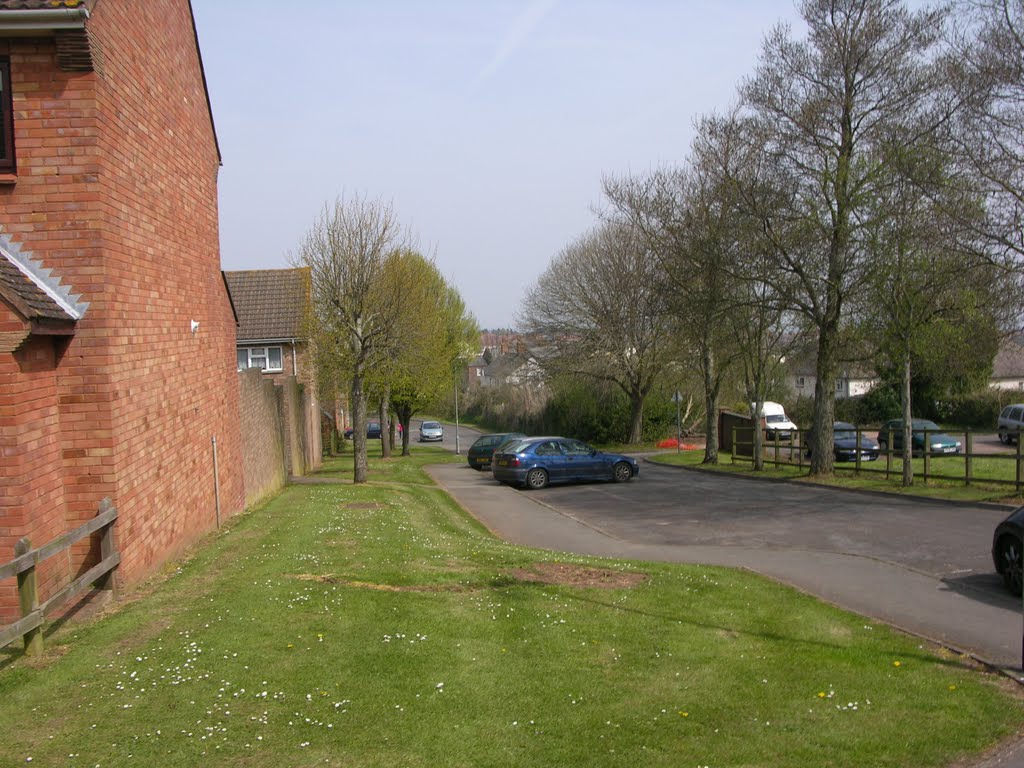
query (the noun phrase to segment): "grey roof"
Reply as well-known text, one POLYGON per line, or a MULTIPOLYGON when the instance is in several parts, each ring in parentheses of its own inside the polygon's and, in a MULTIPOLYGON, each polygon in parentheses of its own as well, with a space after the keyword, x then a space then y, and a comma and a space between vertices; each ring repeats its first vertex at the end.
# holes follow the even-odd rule
POLYGON ((246 341, 298 339, 304 337, 303 323, 309 292, 309 268, 291 269, 232 271, 224 273, 238 319, 237 342, 242 343, 246 341))
POLYGON ((1001 341, 994 361, 992 374, 993 378, 1024 378, 1024 349, 1020 338, 1006 338, 1001 341))
POLYGON ((27 320, 47 320, 76 321, 84 315, 89 303, 80 301, 79 295, 72 295, 66 286, 37 260, 20 251, 21 246, 0 235, 0 295, 5 299, 27 320))

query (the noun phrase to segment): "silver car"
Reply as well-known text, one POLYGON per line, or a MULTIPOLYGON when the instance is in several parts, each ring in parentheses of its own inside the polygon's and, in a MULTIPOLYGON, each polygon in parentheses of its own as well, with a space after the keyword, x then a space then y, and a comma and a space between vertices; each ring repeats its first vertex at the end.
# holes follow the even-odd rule
POLYGON ((443 439, 443 427, 439 422, 433 421, 423 421, 419 428, 419 442, 440 441, 443 439))

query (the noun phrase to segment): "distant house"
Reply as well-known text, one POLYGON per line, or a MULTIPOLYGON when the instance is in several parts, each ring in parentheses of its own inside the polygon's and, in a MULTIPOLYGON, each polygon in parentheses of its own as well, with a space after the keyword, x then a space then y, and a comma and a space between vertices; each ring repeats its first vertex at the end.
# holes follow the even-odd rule
POLYGON ((993 362, 993 368, 989 386, 1003 390, 1024 390, 1024 346, 1019 338, 1012 338, 1001 341, 996 357, 993 362))
POLYGON ((290 375, 295 376, 304 384, 316 385, 311 358, 308 352, 303 325, 309 299, 310 277, 308 268, 265 270, 230 271, 224 272, 238 319, 236 346, 236 361, 238 370, 258 367, 266 376, 277 379, 290 375))
MULTIPOLYGON (((243 505, 240 443, 238 378, 230 358, 235 346, 235 320, 220 268, 216 188, 220 157, 189 0, 63 0, 0 0, 0 562, 11 559, 15 542, 25 535, 37 547, 95 517, 100 500, 108 496, 120 512, 115 529, 122 580, 133 581, 149 574, 243 505)), ((87 542, 41 566, 41 599, 83 574, 96 558, 87 542)), ((13 579, 0 581, 0 621, 18 615, 13 579)))
MULTIPOLYGON (((785 379, 788 392, 795 397, 814 398, 817 378, 816 355, 812 352, 793 355, 785 365, 785 379)), ((861 396, 867 393, 880 381, 873 371, 862 365, 846 363, 841 365, 835 384, 835 398, 840 399, 861 396)))

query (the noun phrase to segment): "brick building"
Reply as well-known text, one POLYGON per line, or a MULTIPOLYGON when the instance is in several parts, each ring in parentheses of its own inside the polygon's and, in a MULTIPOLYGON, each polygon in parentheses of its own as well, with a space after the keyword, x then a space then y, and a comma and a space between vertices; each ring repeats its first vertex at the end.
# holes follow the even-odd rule
POLYGON ((237 369, 260 368, 265 376, 278 381, 289 375, 294 376, 304 385, 315 387, 311 357, 308 352, 303 325, 310 294, 310 277, 308 268, 231 271, 224 273, 238 320, 236 344, 237 369))
MULTIPOLYGON (((0 0, 0 299, 0 562, 12 558, 14 542, 26 535, 37 546, 95 516, 100 499, 111 497, 121 513, 116 529, 123 578, 131 582, 148 574, 216 524, 216 489, 223 517, 241 509, 243 502, 234 316, 219 265, 217 183, 220 159, 189 0, 61 0, 0 0), (219 477, 214 477, 213 440, 219 452, 219 477)), ((40 574, 43 597, 81 573, 94 554, 85 547, 47 561, 40 574)), ((0 622, 15 617, 14 579, 0 582, 0 622)))

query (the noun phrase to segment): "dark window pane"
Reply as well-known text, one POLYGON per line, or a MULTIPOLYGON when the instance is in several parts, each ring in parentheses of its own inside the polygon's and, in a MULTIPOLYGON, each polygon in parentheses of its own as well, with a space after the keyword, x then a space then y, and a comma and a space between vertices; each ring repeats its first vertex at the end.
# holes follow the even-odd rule
POLYGON ((0 61, 0 173, 13 173, 15 169, 14 136, 12 101, 10 82, 10 60, 3 57, 0 61))

